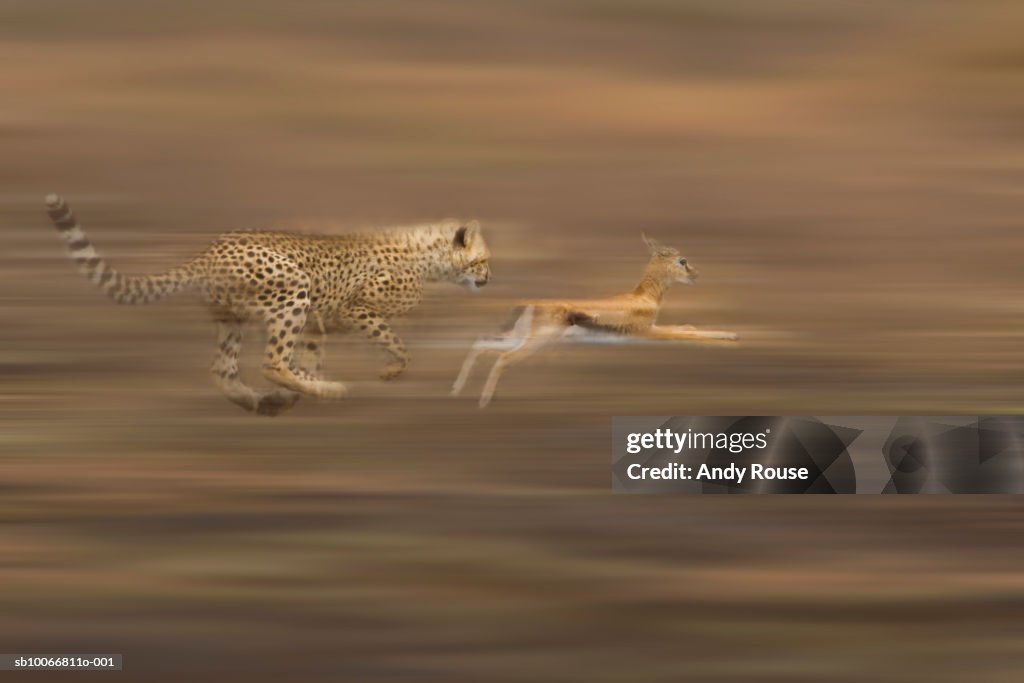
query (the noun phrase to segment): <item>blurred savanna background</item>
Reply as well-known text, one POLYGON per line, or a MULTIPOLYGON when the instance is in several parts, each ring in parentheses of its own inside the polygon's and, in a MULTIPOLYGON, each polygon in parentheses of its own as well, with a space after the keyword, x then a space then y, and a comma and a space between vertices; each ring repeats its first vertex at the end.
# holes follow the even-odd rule
POLYGON ((992 0, 725 0, 377 1, 355 2, 2 0, 0 24, 0 652, 123 652, 128 680, 465 681, 1018 681, 1024 679, 1024 504, 1004 497, 617 497, 610 494, 610 416, 680 414, 1014 414, 1024 402, 1022 263, 1024 248, 1024 5, 992 0), (330 233, 458 217, 479 218, 493 253, 493 282, 477 296, 440 284, 398 328, 414 354, 409 374, 392 384, 375 380, 381 356, 357 340, 332 340, 328 376, 352 382, 352 397, 337 403, 304 402, 279 419, 252 417, 226 402, 206 378, 214 337, 206 313, 188 295, 145 309, 114 306, 74 271, 42 208, 50 191, 64 193, 102 253, 124 271, 155 272, 185 259, 225 229, 282 227, 330 233), (670 291, 662 321, 737 330, 740 346, 585 347, 552 351, 509 371, 491 408, 478 412, 473 395, 451 400, 446 393, 470 342, 499 323, 516 297, 609 295, 634 284, 647 258, 640 231, 680 247, 703 274, 698 286, 670 291))

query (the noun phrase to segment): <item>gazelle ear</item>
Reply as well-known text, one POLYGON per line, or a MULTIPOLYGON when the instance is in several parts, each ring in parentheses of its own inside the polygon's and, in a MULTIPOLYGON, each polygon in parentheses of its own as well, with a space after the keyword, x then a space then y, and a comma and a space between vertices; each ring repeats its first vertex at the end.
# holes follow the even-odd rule
POLYGON ((669 248, 661 244, 652 238, 651 238, 644 232, 642 235, 643 240, 648 247, 652 255, 663 255, 669 252, 669 248))

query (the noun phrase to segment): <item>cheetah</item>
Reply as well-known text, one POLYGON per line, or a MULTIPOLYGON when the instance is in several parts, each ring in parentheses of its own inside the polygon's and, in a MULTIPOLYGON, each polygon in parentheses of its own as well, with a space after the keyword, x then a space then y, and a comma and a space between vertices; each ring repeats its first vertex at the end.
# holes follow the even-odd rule
POLYGON ((507 329, 498 335, 482 337, 474 343, 453 385, 452 396, 461 392, 478 357, 485 352, 495 352, 499 354, 486 381, 479 402, 480 409, 486 407, 492 398, 501 375, 508 366, 521 361, 555 341, 561 340, 619 342, 636 338, 649 340, 711 342, 732 342, 738 338, 734 332, 695 329, 692 325, 672 326, 655 325, 665 291, 674 284, 693 284, 699 273, 677 249, 663 245, 643 234, 651 256, 638 285, 630 292, 604 299, 586 300, 540 300, 519 302, 507 329))
POLYGON ((183 290, 198 291, 213 315, 217 328, 217 353, 211 371, 214 382, 231 402, 261 415, 277 415, 291 408, 303 393, 323 399, 339 399, 347 393, 345 384, 320 378, 325 337, 331 331, 357 331, 391 355, 380 374, 384 380, 399 377, 410 360, 405 345, 392 329, 388 319, 408 312, 420 302, 426 282, 451 281, 476 291, 490 280, 489 252, 477 222, 452 221, 372 233, 327 236, 301 233, 242 231, 222 234, 207 249, 184 264, 157 275, 126 275, 114 269, 97 253, 65 201, 53 193, 45 198, 48 213, 82 274, 118 304, 146 304, 183 290), (262 374, 278 387, 270 391, 257 391, 240 379, 238 363, 244 324, 253 321, 265 327, 267 339, 262 374))

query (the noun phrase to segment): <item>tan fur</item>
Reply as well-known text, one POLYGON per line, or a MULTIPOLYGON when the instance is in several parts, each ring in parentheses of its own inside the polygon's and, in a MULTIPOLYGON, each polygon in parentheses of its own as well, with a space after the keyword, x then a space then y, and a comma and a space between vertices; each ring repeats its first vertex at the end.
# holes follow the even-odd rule
POLYGON ((603 299, 581 300, 532 300, 520 302, 512 328, 501 335, 481 338, 472 347, 453 386, 453 396, 461 392, 476 360, 482 353, 495 352, 499 354, 484 386, 479 405, 484 408, 491 400, 501 375, 507 367, 525 359, 553 342, 573 336, 607 335, 613 338, 709 342, 736 341, 736 333, 721 331, 698 330, 691 326, 659 326, 655 324, 666 290, 675 283, 692 284, 697 277, 697 271, 676 249, 662 245, 644 236, 651 253, 651 258, 638 285, 630 292, 603 299))
POLYGON ((344 384, 320 378, 325 333, 335 330, 358 331, 391 354, 392 360, 380 373, 385 380, 399 376, 409 362, 404 344, 391 328, 388 319, 408 312, 420 302, 426 281, 453 281, 474 289, 487 283, 490 275, 488 250, 475 221, 466 224, 456 221, 371 234, 328 236, 278 232, 237 232, 221 235, 209 248, 184 265, 155 276, 129 276, 116 271, 97 254, 63 198, 50 194, 46 200, 50 217, 67 244, 70 255, 84 275, 118 303, 148 303, 183 289, 197 290, 204 298, 218 325, 218 354, 211 370, 215 383, 232 402, 257 413, 275 415, 291 407, 302 393, 324 398, 339 398, 347 392, 344 384), (255 320, 266 328, 267 341, 262 374, 282 388, 269 392, 258 392, 240 380, 238 362, 244 323, 255 320))

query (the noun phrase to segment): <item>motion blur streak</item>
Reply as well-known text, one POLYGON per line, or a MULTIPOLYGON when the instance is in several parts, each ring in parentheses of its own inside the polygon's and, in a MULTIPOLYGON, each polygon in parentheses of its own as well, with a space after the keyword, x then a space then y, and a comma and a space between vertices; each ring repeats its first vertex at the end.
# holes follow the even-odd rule
POLYGON ((0 637, 6 652, 121 652, 134 679, 214 681, 233 670, 248 680, 633 681, 1022 681, 1023 505, 1014 498, 855 499, 612 497, 607 464, 611 415, 1016 414, 1024 404, 1021 273, 1024 251, 1024 56, 1021 3, 978 0, 919 2, 644 0, 313 2, 223 1, 163 3, 8 0, 0 6, 0 320, 0 520, 0 637), (399 329, 418 360, 394 385, 373 379, 381 359, 359 342, 332 342, 325 372, 353 384, 352 397, 268 420, 236 412, 209 385, 210 323, 188 297, 140 309, 114 306, 74 271, 42 208, 50 191, 64 192, 115 268, 152 273, 183 261, 225 228, 289 227, 326 231, 479 216, 493 252, 494 277, 479 297, 441 286, 399 329), (600 296, 632 285, 646 257, 640 231, 681 248, 703 273, 698 286, 670 291, 660 322, 738 331, 739 348, 597 346, 539 356, 508 377, 490 411, 444 397, 471 341, 499 323, 517 298, 600 296))

